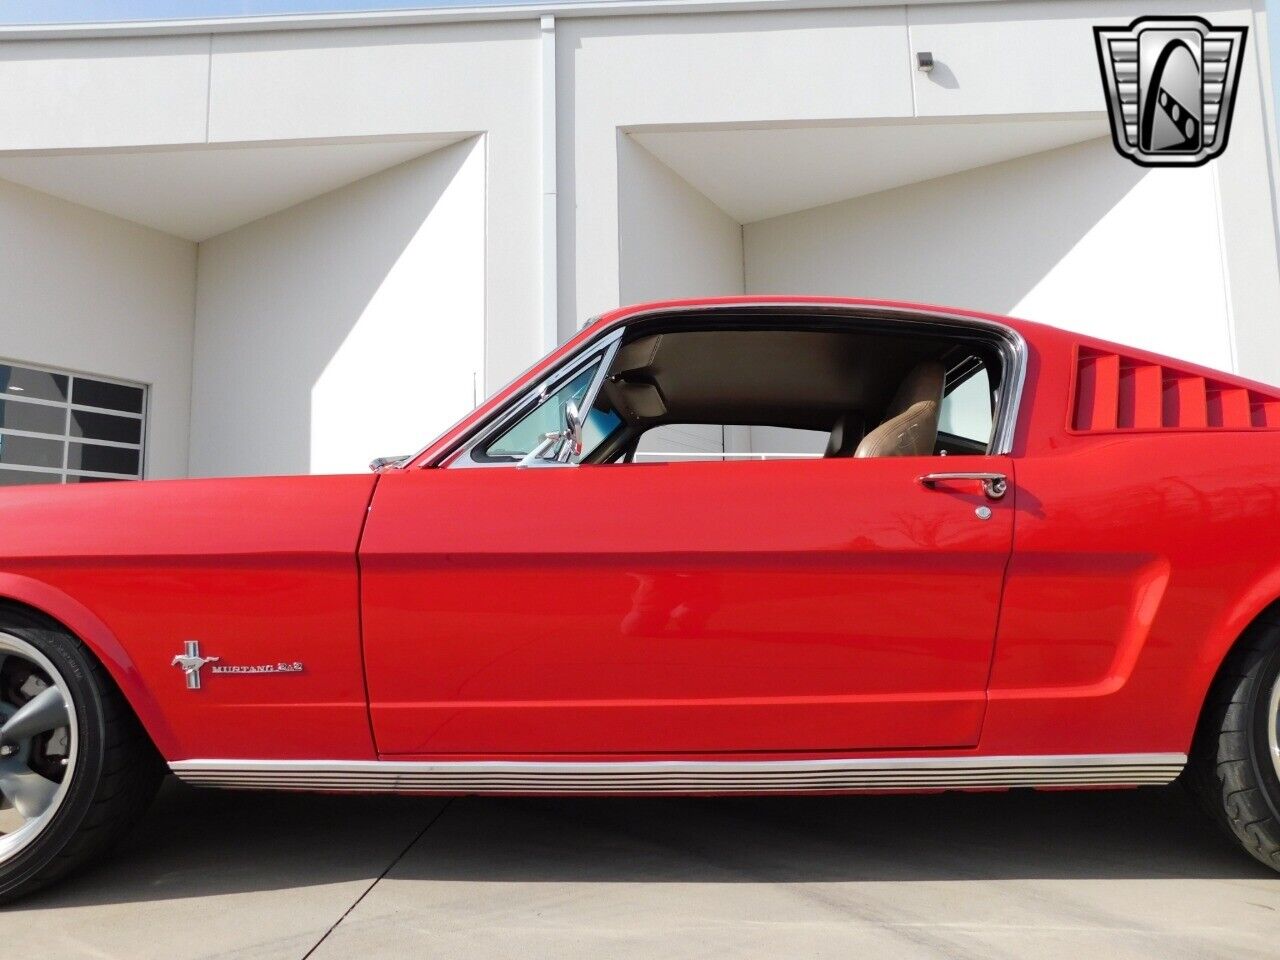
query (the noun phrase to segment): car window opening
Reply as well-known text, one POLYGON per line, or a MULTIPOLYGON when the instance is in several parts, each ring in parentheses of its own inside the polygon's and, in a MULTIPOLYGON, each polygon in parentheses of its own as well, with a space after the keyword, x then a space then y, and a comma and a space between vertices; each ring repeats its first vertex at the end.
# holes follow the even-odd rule
POLYGON ((596 354, 546 385, 531 405, 472 449, 477 462, 520 462, 564 425, 567 409, 582 410, 581 447, 573 461, 588 464, 853 458, 914 455, 960 456, 985 454, 992 439, 1002 364, 998 348, 966 332, 895 331, 879 324, 861 328, 787 321, 783 326, 746 325, 638 324, 624 335, 616 351, 596 354))

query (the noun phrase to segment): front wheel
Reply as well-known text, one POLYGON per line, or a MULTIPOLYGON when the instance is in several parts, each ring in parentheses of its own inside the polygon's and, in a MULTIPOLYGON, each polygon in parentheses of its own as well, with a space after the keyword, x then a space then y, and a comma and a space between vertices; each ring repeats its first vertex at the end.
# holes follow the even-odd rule
POLYGON ((25 894, 75 869, 106 849, 149 803, 162 777, 162 764, 125 701, 103 669, 79 640, 54 625, 8 610, 0 618, 0 901, 25 894))
POLYGON ((1191 785, 1210 814, 1255 858, 1280 872, 1280 618, 1259 621, 1250 628, 1239 649, 1230 656, 1211 692, 1193 748, 1188 772, 1191 785))

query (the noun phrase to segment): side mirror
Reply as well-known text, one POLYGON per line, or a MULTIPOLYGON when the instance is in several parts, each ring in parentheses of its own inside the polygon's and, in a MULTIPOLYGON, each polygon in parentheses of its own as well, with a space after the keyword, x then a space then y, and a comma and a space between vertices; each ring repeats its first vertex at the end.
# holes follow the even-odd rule
POLYGON ((524 467, 571 464, 582 448, 582 434, 583 420, 576 404, 570 400, 564 408, 564 425, 561 430, 544 434, 538 444, 520 460, 519 466, 524 467))
POLYGON ((371 461, 369 465, 369 469, 374 472, 391 467, 396 467, 401 465, 410 459, 410 455, 400 455, 396 456, 388 456, 378 457, 371 461))
POLYGON ((563 441, 557 453, 556 460, 561 463, 571 463, 582 451, 582 438, 583 418, 576 403, 570 400, 566 405, 564 411, 565 425, 563 435, 563 441))

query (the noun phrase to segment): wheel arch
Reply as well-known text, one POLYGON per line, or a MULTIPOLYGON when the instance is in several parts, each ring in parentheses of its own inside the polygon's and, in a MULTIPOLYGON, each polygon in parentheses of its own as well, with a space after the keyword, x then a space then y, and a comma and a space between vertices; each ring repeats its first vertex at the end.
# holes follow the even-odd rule
POLYGON ((52 622, 80 640, 107 671, 153 743, 164 757, 175 755, 176 739, 158 703, 147 688, 132 659, 112 630, 94 613, 69 595, 39 580, 11 573, 0 573, 0 623, 5 608, 22 610, 52 622))
POLYGON ((1224 673, 1231 665, 1235 654, 1249 644, 1252 628, 1261 621, 1270 621, 1280 624, 1280 563, 1255 582, 1252 587, 1225 611, 1218 627, 1200 650, 1200 669, 1195 672, 1195 680, 1199 695, 1199 702, 1193 736, 1198 735, 1215 689, 1224 673))

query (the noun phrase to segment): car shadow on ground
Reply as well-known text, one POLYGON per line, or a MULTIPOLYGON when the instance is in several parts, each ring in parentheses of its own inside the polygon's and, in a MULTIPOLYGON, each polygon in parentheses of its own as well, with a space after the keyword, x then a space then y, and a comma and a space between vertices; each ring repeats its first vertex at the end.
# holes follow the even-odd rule
POLYGON ((15 908, 30 910, 245 893, 376 878, 411 845, 415 854, 396 867, 396 878, 422 881, 768 883, 1022 879, 1263 879, 1276 877, 1218 833, 1179 786, 1098 792, 1013 792, 898 796, 755 798, 462 798, 360 797, 219 791, 169 783, 139 827, 102 866, 16 903, 15 908))

